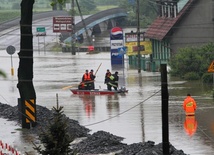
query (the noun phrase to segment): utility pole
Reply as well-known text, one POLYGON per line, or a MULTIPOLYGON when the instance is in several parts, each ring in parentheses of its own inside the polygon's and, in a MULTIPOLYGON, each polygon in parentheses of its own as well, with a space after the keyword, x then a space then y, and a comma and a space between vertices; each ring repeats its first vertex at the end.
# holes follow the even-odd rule
POLYGON ((72 24, 71 40, 71 51, 72 55, 75 55, 76 54, 75 47, 75 42, 76 38, 75 33, 75 15, 74 4, 74 0, 71 0, 71 13, 72 21, 71 26, 72 24))
POLYGON ((86 35, 89 45, 90 47, 92 44, 91 39, 90 39, 87 28, 86 27, 85 20, 83 18, 81 10, 79 5, 78 0, 76 0, 77 7, 82 21, 84 29, 85 29, 86 35))
POLYGON ((140 26, 139 11, 139 0, 137 0, 137 8, 136 6, 137 10, 136 12, 137 16, 137 40, 138 54, 138 73, 141 73, 141 61, 140 46, 140 26))

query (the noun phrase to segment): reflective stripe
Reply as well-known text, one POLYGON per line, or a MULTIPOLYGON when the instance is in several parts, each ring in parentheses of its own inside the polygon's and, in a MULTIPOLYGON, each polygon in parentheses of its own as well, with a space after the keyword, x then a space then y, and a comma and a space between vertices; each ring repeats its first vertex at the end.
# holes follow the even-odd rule
POLYGON ((108 77, 112 80, 114 80, 114 76, 110 75, 112 76, 108 77))

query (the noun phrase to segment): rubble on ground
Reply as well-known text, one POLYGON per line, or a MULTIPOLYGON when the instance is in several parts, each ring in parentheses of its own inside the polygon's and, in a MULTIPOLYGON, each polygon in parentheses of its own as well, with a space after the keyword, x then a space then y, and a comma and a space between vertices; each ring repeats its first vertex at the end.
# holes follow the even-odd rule
MULTIPOLYGON (((107 154, 112 153, 116 155, 162 155, 163 153, 162 147, 162 143, 154 145, 156 143, 152 141, 136 143, 128 145, 122 142, 124 138, 112 134, 108 132, 102 131, 98 131, 92 134, 89 134, 90 130, 85 127, 80 125, 78 121, 69 118, 65 116, 64 119, 68 120, 69 124, 69 133, 75 138, 87 137, 78 143, 72 145, 72 149, 80 155, 86 155, 107 154)), ((43 127, 47 126, 53 116, 53 112, 45 107, 37 105, 36 110, 37 108, 37 123, 36 127, 34 127, 24 132, 28 132, 31 134, 39 135, 43 127)), ((21 114, 18 110, 18 106, 11 106, 6 104, 0 103, 0 117, 6 119, 10 121, 15 121, 21 124, 19 118, 21 114)), ((170 155, 187 155, 181 150, 177 150, 174 146, 170 144, 170 155)))

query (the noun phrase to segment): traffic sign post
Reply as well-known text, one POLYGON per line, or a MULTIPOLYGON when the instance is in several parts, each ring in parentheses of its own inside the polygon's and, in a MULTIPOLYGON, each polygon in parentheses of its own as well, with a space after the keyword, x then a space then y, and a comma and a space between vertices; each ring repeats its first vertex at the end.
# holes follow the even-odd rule
POLYGON ((36 30, 37 31, 37 35, 35 36, 46 36, 46 28, 44 27, 37 27, 36 30))
POLYGON ((9 55, 11 55, 11 74, 13 77, 14 73, 14 70, 13 65, 12 56, 15 52, 16 50, 14 46, 11 45, 7 47, 6 50, 9 55))
POLYGON ((208 69, 208 71, 209 73, 213 73, 213 91, 212 89, 213 95, 213 99, 214 97, 214 62, 213 60, 208 69))
POLYGON ((44 27, 37 27, 36 30, 37 34, 35 35, 38 36, 38 51, 40 54, 40 45, 39 36, 44 36, 44 44, 43 42, 44 46, 44 53, 45 51, 45 40, 46 32, 46 28, 44 27))

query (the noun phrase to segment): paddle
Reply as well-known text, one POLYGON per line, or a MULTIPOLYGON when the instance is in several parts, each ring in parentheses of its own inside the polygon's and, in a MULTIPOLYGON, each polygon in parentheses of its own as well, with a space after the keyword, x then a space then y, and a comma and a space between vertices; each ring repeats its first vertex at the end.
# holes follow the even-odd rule
MULTIPOLYGON (((80 84, 77 84, 68 86, 61 88, 64 90, 74 87, 79 85, 80 84)), ((97 69, 95 73, 96 76, 96 72, 97 73, 99 69, 102 64, 101 62, 97 69)), ((84 82, 85 83, 89 83, 94 81, 93 79, 92 81, 84 82)))
MULTIPOLYGON (((75 86, 79 86, 81 84, 77 84, 69 86, 68 86, 61 88, 64 90, 71 88, 75 86)), ((92 81, 84 82, 85 83, 90 83, 94 81, 95 80, 90 80, 92 81)))
POLYGON ((101 62, 95 73, 96 76, 96 72, 97 73, 99 69, 102 64, 101 62))
POLYGON ((71 88, 75 86, 78 86, 80 84, 76 84, 74 85, 68 86, 61 88, 64 90, 71 88))

